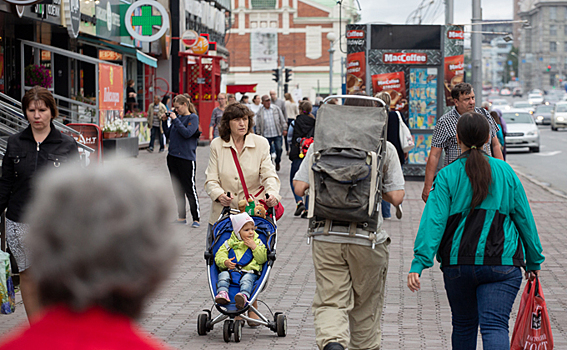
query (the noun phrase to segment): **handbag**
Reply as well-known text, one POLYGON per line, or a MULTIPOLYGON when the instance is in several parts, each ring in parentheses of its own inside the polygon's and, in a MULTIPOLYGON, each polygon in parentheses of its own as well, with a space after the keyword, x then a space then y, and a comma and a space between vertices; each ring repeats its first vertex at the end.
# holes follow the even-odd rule
MULTIPOLYGON (((250 198, 254 199, 258 196, 264 191, 264 187, 261 187, 259 192, 254 196, 250 196, 247 188, 242 170, 235 150, 231 147, 231 151, 242 185, 246 200, 250 198)), ((275 215, 275 219, 278 220, 283 216, 284 212, 284 208, 280 201, 274 208, 275 215)), ((267 204, 263 199, 258 200, 263 204, 265 208, 269 208, 267 204)))
POLYGON ((401 147, 404 153, 405 153, 414 148, 415 144, 413 140, 413 138, 409 129, 405 123, 402 119, 400 112, 396 111, 397 116, 398 114, 399 124, 399 135, 401 147))
POLYGON ((540 349, 553 350, 553 339, 548 312, 541 285, 538 276, 532 281, 528 281, 524 290, 522 296, 518 313, 516 320, 510 345, 510 350, 540 349))
POLYGON ((14 286, 11 275, 10 259, 10 255, 6 252, 0 251, 0 314, 12 314, 15 310, 15 291, 14 286))

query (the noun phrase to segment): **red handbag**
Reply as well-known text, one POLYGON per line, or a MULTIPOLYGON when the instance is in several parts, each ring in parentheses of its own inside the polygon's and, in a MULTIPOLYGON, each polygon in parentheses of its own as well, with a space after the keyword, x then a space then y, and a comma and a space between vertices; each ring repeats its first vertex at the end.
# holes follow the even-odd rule
MULTIPOLYGON (((231 148, 232 155, 239 175, 243 188, 244 193, 246 198, 247 199, 251 198, 247 188, 242 170, 235 150, 231 148)), ((283 216, 284 212, 284 208, 280 201, 274 208, 275 216, 276 220, 278 220, 283 216)), ((265 208, 268 208, 266 201, 262 199, 258 201, 263 204, 265 208)), ((254 198, 261 194, 265 187, 261 187, 259 192, 252 198, 254 198)))
POLYGON ((549 317, 541 285, 537 276, 533 281, 528 281, 522 295, 517 318, 515 324, 511 342, 510 350, 522 350, 526 349, 549 350, 553 350, 553 339, 549 317))

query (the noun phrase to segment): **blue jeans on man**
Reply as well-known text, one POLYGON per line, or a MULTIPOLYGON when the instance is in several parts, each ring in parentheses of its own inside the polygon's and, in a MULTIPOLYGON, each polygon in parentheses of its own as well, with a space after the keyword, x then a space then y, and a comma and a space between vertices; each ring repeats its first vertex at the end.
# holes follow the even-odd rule
POLYGON ((267 137, 267 139, 270 145, 270 152, 272 153, 276 152, 275 165, 279 165, 281 161, 282 147, 282 136, 278 136, 274 137, 267 137))
MULTIPOLYGON (((253 288, 254 284, 259 276, 254 273, 243 273, 240 279, 240 293, 244 294, 249 299, 251 295, 253 288)), ((229 288, 231 280, 231 276, 229 271, 221 271, 218 276, 217 289, 217 293, 222 291, 229 292, 229 288)))
POLYGON ((482 337, 484 349, 499 350, 510 350, 509 337, 509 319, 512 307, 522 282, 522 273, 520 268, 515 266, 458 265, 442 267, 447 295, 451 309, 453 330, 452 335, 452 348, 462 350, 472 350, 476 349, 479 324, 482 337))
POLYGON ((152 126, 150 138, 149 150, 153 150, 156 137, 158 139, 160 147, 159 151, 164 151, 164 142, 161 131, 159 126, 152 126))

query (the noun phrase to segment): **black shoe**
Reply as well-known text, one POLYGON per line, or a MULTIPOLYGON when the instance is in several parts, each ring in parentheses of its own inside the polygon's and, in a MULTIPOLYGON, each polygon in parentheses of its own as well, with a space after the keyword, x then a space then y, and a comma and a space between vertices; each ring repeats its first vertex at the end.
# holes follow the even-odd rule
POLYGON ((305 206, 303 202, 301 202, 297 204, 296 212, 295 210, 294 216, 300 216, 305 209, 305 206))
POLYGON ((301 218, 307 218, 308 212, 308 210, 304 210, 302 214, 301 213, 301 218))
POLYGON ((152 153, 153 152, 153 148, 148 148, 148 150, 147 148, 148 152, 152 153))
POLYGON ((336 342, 330 342, 332 343, 328 343, 323 349, 324 350, 344 350, 344 348, 340 343, 336 342))
POLYGON ((159 153, 163 153, 165 150, 164 149, 160 149, 159 152, 159 153))
POLYGON ((276 171, 279 171, 280 169, 280 164, 278 164, 280 163, 276 164, 276 171))

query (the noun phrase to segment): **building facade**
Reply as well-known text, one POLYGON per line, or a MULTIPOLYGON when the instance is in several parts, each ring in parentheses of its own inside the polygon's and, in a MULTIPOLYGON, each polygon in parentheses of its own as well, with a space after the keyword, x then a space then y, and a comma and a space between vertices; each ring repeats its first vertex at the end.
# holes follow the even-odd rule
POLYGON ((222 80, 227 84, 257 84, 257 94, 266 94, 271 90, 277 88, 277 83, 273 80, 272 69, 280 67, 283 56, 285 67, 292 69, 292 77, 289 86, 289 92, 295 93, 295 97, 308 96, 312 102, 317 95, 327 95, 329 91, 331 41, 326 38, 329 33, 335 33, 333 65, 333 85, 331 91, 336 93, 341 91, 341 62, 346 56, 345 26, 360 19, 353 0, 344 1, 339 6, 335 0, 232 0, 233 7, 232 18, 232 27, 227 32, 225 42, 230 53, 229 72, 222 80))

